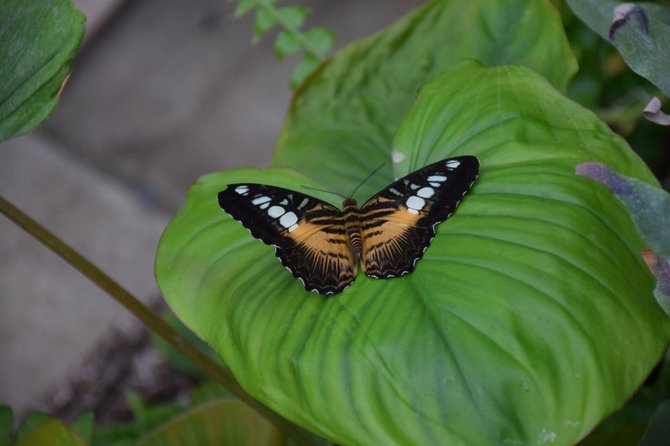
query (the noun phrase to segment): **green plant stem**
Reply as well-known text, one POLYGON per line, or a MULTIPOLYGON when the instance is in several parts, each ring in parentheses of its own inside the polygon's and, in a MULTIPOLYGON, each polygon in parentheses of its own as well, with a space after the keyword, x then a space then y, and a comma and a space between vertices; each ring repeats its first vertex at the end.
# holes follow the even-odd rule
POLYGON ((263 0, 261 0, 258 7, 262 9, 270 15, 287 31, 300 42, 301 46, 307 54, 315 58, 320 61, 325 61, 324 57, 312 49, 310 43, 300 31, 300 30, 285 20, 282 15, 278 13, 275 6, 263 0))
POLYGON ((182 336, 162 319, 129 292, 76 251, 0 195, 0 212, 63 259, 102 289, 158 335, 171 345, 211 378, 228 389, 238 398, 243 401, 270 421, 278 426, 295 441, 302 445, 309 445, 317 443, 317 439, 310 433, 282 417, 246 394, 229 370, 223 368, 182 336))

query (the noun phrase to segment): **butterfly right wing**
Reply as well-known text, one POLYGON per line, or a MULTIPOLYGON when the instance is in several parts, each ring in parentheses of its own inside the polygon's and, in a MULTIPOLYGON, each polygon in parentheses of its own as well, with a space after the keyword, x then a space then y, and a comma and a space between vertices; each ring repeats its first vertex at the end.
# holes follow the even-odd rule
POLYGON ((349 247, 349 243, 344 225, 344 216, 340 210, 325 202, 298 192, 277 187, 257 184, 232 184, 218 194, 219 204, 224 210, 251 232, 252 235, 265 243, 276 246, 275 254, 281 262, 294 276, 302 281, 306 289, 324 294, 334 294, 340 292, 354 281, 357 270, 357 260, 349 247))
POLYGON ((371 198, 361 207, 362 253, 361 259, 362 267, 367 275, 378 278, 387 278, 400 276, 411 272, 435 236, 435 226, 451 216, 478 176, 479 170, 479 161, 474 156, 461 156, 443 160, 424 167, 400 179, 383 189, 371 198))

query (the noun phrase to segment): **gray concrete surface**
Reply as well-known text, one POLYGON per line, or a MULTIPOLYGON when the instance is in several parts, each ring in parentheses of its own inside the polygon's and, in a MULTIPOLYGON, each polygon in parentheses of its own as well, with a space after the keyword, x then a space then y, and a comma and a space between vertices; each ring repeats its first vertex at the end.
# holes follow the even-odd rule
MULTIPOLYGON (((289 74, 297 59, 276 62, 272 53, 273 36, 268 36, 256 45, 250 45, 252 18, 233 19, 234 4, 221 0, 144 0, 126 3, 118 14, 106 5, 95 24, 101 31, 87 42, 74 67, 74 71, 56 112, 38 131, 0 146, 0 193, 66 240, 141 298, 147 299, 157 292, 152 273, 154 253, 161 230, 181 204, 187 187, 199 176, 210 172, 245 165, 266 166, 290 99, 289 74)), ((132 323, 125 311, 54 255, 3 218, 0 225, 0 401, 20 411, 41 407, 40 396, 80 368, 85 354, 95 348, 97 340, 114 325, 132 323)), ((338 46, 378 30, 421 2, 414 0, 286 1, 282 4, 307 4, 314 9, 309 23, 336 30, 338 46)))

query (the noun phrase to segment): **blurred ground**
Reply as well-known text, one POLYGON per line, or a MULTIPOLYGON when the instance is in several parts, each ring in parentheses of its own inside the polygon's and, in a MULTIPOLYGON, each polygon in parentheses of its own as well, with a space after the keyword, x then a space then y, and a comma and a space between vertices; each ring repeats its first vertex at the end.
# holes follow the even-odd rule
MULTIPOLYGON (((54 115, 33 134, 0 145, 0 193, 77 249, 145 302, 159 295, 153 277, 153 258, 161 231, 181 205, 186 188, 202 174, 234 167, 267 165, 290 98, 289 77, 296 60, 274 61, 272 35, 251 46, 252 18, 233 19, 234 4, 221 0, 142 0, 137 2, 78 0, 81 9, 91 14, 85 46, 76 60, 71 78, 54 115)), ((10 404, 17 412, 44 407, 44 396, 57 390, 61 382, 86 370, 84 362, 102 338, 121 331, 134 331, 136 322, 124 310, 65 263, 5 219, 0 219, 0 359, 0 404, 10 404)), ((309 5, 313 11, 308 24, 329 27, 338 33, 338 47, 384 27, 421 2, 417 0, 315 1, 283 2, 309 5)))

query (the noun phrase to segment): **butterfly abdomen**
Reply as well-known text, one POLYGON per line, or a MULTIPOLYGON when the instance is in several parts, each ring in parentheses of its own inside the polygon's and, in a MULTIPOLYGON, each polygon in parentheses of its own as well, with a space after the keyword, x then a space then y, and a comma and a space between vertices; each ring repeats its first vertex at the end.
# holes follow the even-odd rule
POLYGON ((351 250, 358 261, 361 257, 361 248, 362 244, 361 233, 361 228, 360 211, 355 200, 348 198, 343 201, 343 211, 345 222, 345 228, 350 246, 351 250))

